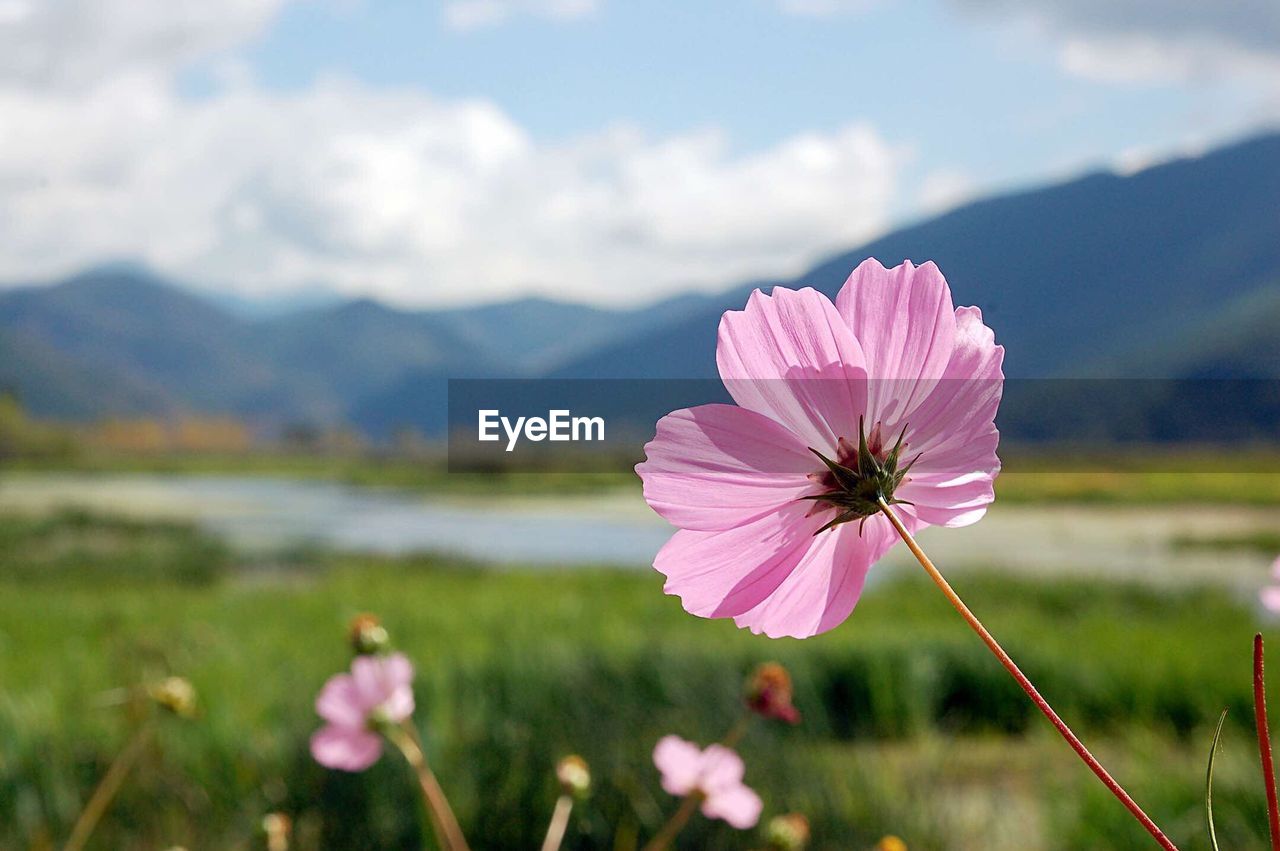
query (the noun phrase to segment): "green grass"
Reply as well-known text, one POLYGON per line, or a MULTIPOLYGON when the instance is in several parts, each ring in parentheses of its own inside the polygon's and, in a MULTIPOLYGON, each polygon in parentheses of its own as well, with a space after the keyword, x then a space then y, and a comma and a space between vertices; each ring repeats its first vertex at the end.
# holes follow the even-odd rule
POLYGON ((1280 555, 1280 531, 1258 531, 1232 535, 1206 536, 1183 535, 1174 537, 1170 542, 1177 549, 1244 551, 1254 552, 1269 556, 1280 555))
MULTIPOLYGON (((0 848, 55 847, 131 728, 129 713, 111 701, 116 689, 172 672, 189 676, 201 693, 203 712, 194 722, 169 718, 99 831, 96 848, 254 848, 255 825, 265 811, 286 810, 298 823, 298 848, 418 848, 419 816, 406 768, 392 757, 358 777, 323 771, 306 754, 314 694, 326 677, 347 665, 344 625, 358 611, 376 611, 418 666, 418 717, 431 756, 477 848, 536 847, 555 796, 551 766, 562 753, 581 752, 593 766, 598 790, 576 816, 567 848, 609 848, 618 836, 651 834, 674 806, 658 787, 648 754, 658 737, 671 731, 706 743, 719 737, 737 716, 742 677, 755 662, 775 658, 791 668, 804 721, 798 728, 758 723, 740 748, 769 814, 798 809, 814 820, 815 848, 867 849, 884 833, 897 833, 917 849, 1123 849, 1145 847, 1141 833, 1049 728, 932 587, 914 579, 873 588, 841 629, 810 641, 772 641, 684 614, 650 571, 493 572, 450 560, 328 557, 286 569, 250 566, 231 571, 219 549, 174 544, 193 531, 72 516, 39 528, 34 521, 6 520, 0 559, 0 848), (158 547, 205 554, 206 570, 163 576, 147 567, 131 582, 126 565, 146 565, 158 547), (92 578, 85 541, 110 538, 109 577, 92 578), (34 575, 22 562, 44 551, 45 567, 34 575)), ((1178 592, 1080 582, 1034 583, 967 574, 958 588, 1052 701, 1185 850, 1204 848, 1202 784, 1212 725, 1224 705, 1232 710, 1214 794, 1223 848, 1264 847, 1265 818, 1250 740, 1250 642, 1256 615, 1218 590, 1178 592)), ((759 837, 698 820, 682 848, 758 848, 759 837)))
MULTIPOLYGON (((1280 505, 1280 451, 1273 449, 1137 448, 1067 455, 1052 449, 1038 450, 1014 446, 1001 450, 1006 469, 997 481, 997 496, 1002 502, 1029 503, 1280 505)), ((391 454, 316 454, 267 451, 230 454, 116 454, 85 451, 72 456, 5 459, 0 470, 62 470, 84 473, 149 473, 259 475, 337 481, 360 486, 385 487, 434 493, 499 495, 579 494, 638 487, 638 480, 628 464, 617 460, 615 468, 600 472, 532 471, 449 472, 442 457, 414 457, 391 454)))
POLYGON ((1153 470, 1081 471, 1048 470, 1043 472, 1024 472, 1015 469, 1003 472, 996 482, 997 501, 1024 504, 1190 505, 1232 505, 1271 506, 1280 505, 1280 471, 1218 470, 1203 472, 1173 472, 1166 469, 1153 470))
POLYGON ((153 473, 191 475, 252 475, 341 482, 345 484, 436 493, 495 495, 560 494, 593 493, 638 485, 638 479, 630 469, 596 472, 539 471, 535 472, 449 472, 442 458, 419 458, 391 455, 263 452, 239 453, 146 454, 85 453, 63 458, 0 459, 0 471, 40 472, 44 471, 95 474, 153 473))
POLYGON ((185 524, 99 516, 77 509, 69 509, 46 515, 0 515, 0 564, 4 581, 9 584, 24 582, 66 582, 71 580, 96 586, 105 583, 157 581, 199 583, 212 581, 228 568, 232 558, 225 546, 185 524))

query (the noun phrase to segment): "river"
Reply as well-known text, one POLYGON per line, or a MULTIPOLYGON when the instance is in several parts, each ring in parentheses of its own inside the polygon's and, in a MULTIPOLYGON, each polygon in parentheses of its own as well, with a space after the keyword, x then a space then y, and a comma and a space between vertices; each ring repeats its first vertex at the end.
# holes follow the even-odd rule
MULTIPOLYGON (((555 567, 586 565, 648 566, 672 529, 646 507, 637 489, 582 496, 456 497, 263 476, 22 474, 0 476, 0 510, 42 511, 74 504, 98 512, 189 520, 244 550, 259 551, 306 545, 391 555, 419 552, 448 552, 491 563, 555 567)), ((1250 588, 1262 582, 1273 554, 1179 548, 1171 545, 1177 536, 1228 536, 1280 527, 1280 509, 1237 507, 1115 507, 1084 505, 1003 505, 998 502, 981 522, 965 529, 928 529, 920 540, 943 569, 993 568, 1023 573, 1057 573, 1168 583, 1205 582, 1250 588)), ((912 569, 905 548, 897 547, 886 560, 888 569, 912 569)))

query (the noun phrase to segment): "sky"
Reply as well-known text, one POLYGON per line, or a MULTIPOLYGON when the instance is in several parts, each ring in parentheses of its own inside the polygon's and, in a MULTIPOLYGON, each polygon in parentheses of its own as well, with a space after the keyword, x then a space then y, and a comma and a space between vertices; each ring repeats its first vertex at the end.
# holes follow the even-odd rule
POLYGON ((245 297, 283 297, 320 290, 414 306, 438 306, 536 295, 613 305, 640 304, 673 294, 798 273, 821 257, 984 194, 1060 180, 1096 167, 1130 171, 1272 126, 1280 120, 1280 4, 1270 0, 342 0, 0 0, 0 280, 12 285, 50 281, 95 264, 129 259, 197 288, 245 297))

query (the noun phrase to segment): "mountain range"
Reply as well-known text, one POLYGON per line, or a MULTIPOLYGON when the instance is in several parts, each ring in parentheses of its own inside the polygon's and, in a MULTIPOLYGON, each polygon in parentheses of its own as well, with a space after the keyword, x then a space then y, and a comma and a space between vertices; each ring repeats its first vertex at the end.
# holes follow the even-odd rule
POLYGON ((11 287, 0 291, 0 387, 17 393, 33 413, 63 419, 193 412, 232 414, 268 428, 290 423, 353 424, 377 435, 407 424, 430 429, 442 422, 443 384, 448 377, 713 378, 717 319, 725 309, 740 309, 754 286, 812 286, 833 296, 851 269, 869 255, 889 264, 934 259, 948 276, 957 304, 979 304, 1005 350, 1009 376, 1280 377, 1280 134, 1270 134, 1131 174, 1093 173, 1064 183, 977 201, 833 256, 792 280, 747 282, 713 295, 686 295, 639 309, 614 310, 543 299, 426 311, 400 310, 371 300, 321 301, 306 309, 252 311, 206 298, 133 266, 95 268, 52 285, 11 287))

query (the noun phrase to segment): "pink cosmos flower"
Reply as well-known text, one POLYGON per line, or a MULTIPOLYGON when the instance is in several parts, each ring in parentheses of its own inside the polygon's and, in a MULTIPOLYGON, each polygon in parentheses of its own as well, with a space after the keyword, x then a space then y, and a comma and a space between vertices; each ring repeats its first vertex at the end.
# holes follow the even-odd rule
POLYGON ((661 785, 667 793, 681 797, 696 791, 703 796, 701 810, 706 817, 723 820, 737 829, 748 829, 757 824, 763 805, 757 794, 743 783, 744 763, 735 751, 715 743, 703 750, 693 743, 674 735, 667 735, 658 742, 653 753, 654 762, 662 776, 661 785))
POLYGON ((1003 389, 1003 350, 975 307, 954 308, 948 285, 934 263, 886 268, 871 258, 856 268, 833 302, 813 289, 774 288, 771 297, 755 290, 743 311, 726 311, 719 327, 717 362, 720 375, 736 405, 713 404, 675 411, 662 419, 638 469, 649 505, 679 529, 657 556, 654 567, 666 576, 665 592, 679 596, 686 610, 702 617, 732 617, 738 625, 769 636, 807 637, 833 628, 846 619, 859 599, 869 568, 899 539, 875 499, 891 501, 911 533, 929 525, 962 526, 978 521, 994 498, 993 481, 999 469, 995 416, 1003 389))
POLYGON ((1265 587, 1259 592, 1260 599, 1265 608, 1272 612, 1280 613, 1280 557, 1273 564, 1271 570, 1272 577, 1276 584, 1265 587))
POLYGON ((402 653, 385 656, 358 656, 352 661, 350 673, 336 675, 327 680, 315 703, 317 714, 328 723, 313 735, 310 744, 313 757, 325 767, 354 772, 365 770, 377 761, 382 751, 382 739, 377 730, 379 724, 400 723, 414 712, 414 699, 411 687, 414 667, 402 653))

